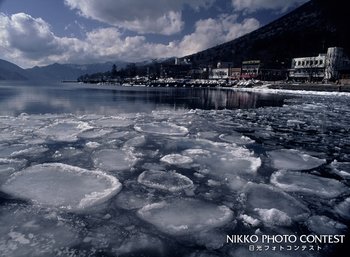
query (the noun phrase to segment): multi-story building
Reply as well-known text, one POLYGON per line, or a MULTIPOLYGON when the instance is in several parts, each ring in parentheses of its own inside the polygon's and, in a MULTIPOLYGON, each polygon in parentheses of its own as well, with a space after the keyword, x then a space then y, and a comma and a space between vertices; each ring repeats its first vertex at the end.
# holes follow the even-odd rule
POLYGON ((253 79, 258 77, 259 75, 260 70, 261 66, 261 61, 259 60, 251 60, 247 61, 243 61, 242 63, 241 78, 248 79, 253 79))
POLYGON ((240 79, 241 72, 241 68, 233 68, 233 63, 231 62, 218 62, 215 68, 210 69, 209 76, 210 79, 232 79, 236 80, 240 79))
POLYGON ((216 69, 211 69, 210 73, 209 74, 209 78, 212 79, 228 79, 229 77, 229 68, 214 68, 216 69))
POLYGON ((339 79, 340 75, 340 71, 344 70, 350 63, 348 58, 345 54, 343 48, 337 47, 332 47, 328 49, 326 54, 320 54, 317 56, 311 57, 307 57, 293 58, 291 68, 289 72, 289 78, 295 80, 310 81, 335 80, 339 79))
POLYGON ((323 80, 325 76, 326 60, 326 54, 319 54, 318 56, 312 57, 308 57, 294 58, 292 61, 292 67, 289 74, 289 77, 295 80, 323 80))

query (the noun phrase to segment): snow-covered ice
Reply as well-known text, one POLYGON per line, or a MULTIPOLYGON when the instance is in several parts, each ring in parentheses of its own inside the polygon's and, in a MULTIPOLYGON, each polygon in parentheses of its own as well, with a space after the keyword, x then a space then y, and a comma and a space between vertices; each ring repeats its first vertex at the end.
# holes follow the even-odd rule
POLYGON ((344 201, 339 203, 339 204, 335 206, 335 210, 336 214, 337 214, 341 217, 345 219, 350 220, 350 197, 349 197, 344 200, 344 201))
POLYGON ((150 203, 155 199, 152 198, 154 198, 152 194, 148 194, 144 192, 137 192, 130 190, 122 190, 117 196, 115 202, 117 206, 123 209, 130 210, 139 209, 150 203))
POLYGON ((106 171, 117 171, 130 170, 133 166, 136 163, 137 159, 130 150, 114 149, 105 149, 94 152, 94 153, 92 157, 95 167, 106 171))
POLYGON ((188 156, 192 158, 195 162, 204 167, 211 170, 211 175, 220 178, 224 180, 234 180, 238 174, 256 174, 257 170, 261 165, 261 158, 254 156, 254 153, 243 147, 229 144, 227 143, 212 142, 214 141, 199 139, 201 140, 193 140, 192 145, 198 147, 198 149, 192 148, 183 151, 183 154, 188 156))
POLYGON ((316 196, 330 198, 336 197, 348 191, 349 191, 346 185, 334 179, 326 178, 314 175, 298 172, 278 171, 271 175, 271 183, 284 190, 290 192, 296 192, 314 195, 316 196))
POLYGON ((245 145, 250 144, 255 142, 254 140, 250 139, 250 138, 236 132, 237 133, 225 134, 221 134, 219 137, 221 140, 229 143, 233 143, 239 145, 245 145))
POLYGON ((70 121, 66 121, 68 122, 57 122, 53 124, 46 127, 40 129, 36 132, 38 136, 45 137, 49 140, 60 141, 69 142, 73 142, 77 140, 80 133, 90 129, 92 128, 88 123, 84 122, 70 121))
POLYGON ((20 170, 20 169, 24 168, 27 163, 28 162, 24 159, 8 159, 0 158, 0 175, 6 172, 12 172, 20 170))
POLYGON ((69 249, 70 247, 79 242, 78 233, 71 223, 66 222, 54 213, 39 212, 31 207, 12 205, 0 206, 0 256, 9 257, 35 256, 39 257, 56 256, 72 256, 69 249))
MULTIPOLYGON (((264 106, 266 99, 274 101, 275 96, 263 95, 263 102, 247 93, 240 100, 249 100, 256 108, 230 109, 188 109, 182 103, 164 107, 170 88, 164 88, 160 104, 147 103, 147 108, 140 108, 138 96, 131 104, 119 99, 119 89, 129 97, 130 90, 139 91, 138 87, 112 87, 116 98, 107 106, 109 90, 104 91, 98 106, 93 103, 101 95, 97 94, 75 110, 55 95, 54 99, 60 108, 59 113, 35 114, 38 108, 28 106, 28 110, 6 110, 7 106, 0 102, 0 256, 70 256, 74 257, 113 256, 172 256, 187 257, 232 256, 302 256, 325 257, 333 249, 328 245, 318 252, 250 252, 247 246, 234 246, 226 243, 226 234, 320 234, 349 233, 350 207, 349 189, 350 159, 350 104, 349 97, 328 95, 295 97, 291 95, 276 105, 264 106), (132 112, 125 114, 125 104, 131 106, 132 112)), ((190 101, 203 101, 207 98, 204 92, 222 95, 223 90, 209 89, 205 91, 185 89, 199 94, 190 101)), ((219 97, 219 103, 235 101, 234 97, 219 97)), ((82 90, 80 85, 68 90, 73 92, 82 90)), ((153 97, 154 90, 148 87, 147 92, 153 97)))
POLYGON ((327 162, 325 161, 327 160, 317 158, 293 149, 280 149, 282 150, 277 150, 268 152, 268 155, 271 159, 272 165, 275 169, 296 170, 309 170, 317 167, 327 162))
POLYGON ((307 226, 310 231, 319 235, 337 235, 342 234, 347 231, 347 226, 330 218, 326 216, 314 215, 309 218, 306 223, 307 226))
POLYGON ((32 166, 20 172, 13 174, 6 183, 1 186, 1 190, 16 197, 31 200, 35 203, 48 206, 53 206, 70 210, 80 210, 104 202, 119 192, 122 186, 120 182, 114 177, 100 171, 92 171, 59 163, 46 163, 32 166))
POLYGON ((129 126, 133 124, 133 121, 125 118, 123 117, 103 117, 103 118, 96 120, 95 119, 92 123, 96 126, 106 128, 124 128, 129 126))
POLYGON ((221 205, 220 206, 210 203, 195 199, 183 198, 176 198, 171 200, 147 205, 138 211, 138 214, 140 218, 154 225, 158 229, 163 232, 172 235, 183 235, 196 233, 201 231, 208 230, 218 227, 220 227, 230 222, 233 218, 233 212, 228 207, 221 205))
POLYGON ((146 133, 162 135, 171 136, 184 136, 188 134, 188 130, 186 127, 182 126, 178 126, 178 125, 166 122, 154 122, 156 123, 136 124, 134 127, 136 131, 146 133))
POLYGON ((254 211, 256 211, 258 214, 260 219, 265 225, 270 226, 289 226, 292 224, 292 220, 290 216, 289 216, 284 212, 274 208, 270 209, 255 208, 254 211))
POLYGON ((48 150, 45 146, 37 145, 14 144, 11 145, 7 144, 6 144, 0 144, 0 158, 15 158, 23 156, 36 156, 41 154, 47 151, 48 150))
POLYGON ((252 214, 259 214, 259 216, 262 216, 262 220, 268 221, 273 218, 275 218, 270 215, 275 213, 274 217, 282 216, 283 220, 287 222, 289 216, 292 220, 296 220, 296 221, 305 219, 309 214, 308 208, 303 204, 291 196, 284 192, 278 189, 268 185, 262 184, 257 184, 249 182, 243 191, 245 198, 245 202, 248 211, 252 214))
POLYGON ((138 178, 138 182, 148 187, 158 189, 164 190, 172 192, 175 192, 187 189, 192 187, 193 186, 193 182, 187 177, 173 171, 157 171, 152 170, 148 171, 145 171, 141 174, 140 174, 138 178))
POLYGON ((160 161, 164 162, 168 164, 177 165, 188 164, 193 162, 193 161, 190 157, 181 155, 179 154, 170 154, 161 158, 160 161))
POLYGON ((108 129, 92 129, 86 130, 78 134, 80 135, 77 135, 81 138, 88 139, 94 139, 103 137, 111 133, 112 131, 113 130, 106 128, 108 129))
POLYGON ((333 161, 330 165, 331 168, 334 173, 345 179, 350 179, 350 162, 343 162, 333 161))

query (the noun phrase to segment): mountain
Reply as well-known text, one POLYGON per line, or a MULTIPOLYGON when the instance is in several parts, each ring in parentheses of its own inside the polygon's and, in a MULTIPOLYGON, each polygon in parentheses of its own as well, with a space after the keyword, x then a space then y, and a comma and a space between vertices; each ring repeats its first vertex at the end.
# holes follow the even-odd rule
POLYGON ((55 63, 47 66, 39 67, 35 67, 25 70, 26 75, 31 79, 50 80, 62 81, 63 80, 76 80, 80 76, 85 74, 89 74, 101 72, 105 72, 112 69, 112 65, 115 64, 120 68, 126 67, 127 63, 123 62, 114 62, 116 63, 109 62, 105 62, 107 63, 81 65, 77 64, 61 64, 55 63))
POLYGON ((0 80, 27 80, 27 77, 25 76, 25 72, 23 69, 16 65, 7 61, 3 60, 0 59, 0 80))
POLYGON ((0 80, 36 80, 53 81, 72 80, 76 80, 80 76, 85 74, 89 74, 108 71, 112 69, 113 64, 116 64, 119 68, 123 68, 128 64, 125 62, 116 62, 114 63, 110 62, 95 64, 88 64, 84 65, 74 64, 59 64, 57 63, 46 66, 29 68, 30 69, 24 69, 10 62, 0 59, 0 80))
POLYGON ((191 59, 194 64, 215 64, 219 61, 226 61, 233 62, 236 67, 240 67, 243 60, 260 60, 267 66, 271 67, 285 65, 288 69, 292 58, 296 57, 311 56, 326 52, 328 47, 337 46, 344 47, 346 52, 350 53, 350 39, 347 25, 350 14, 349 8, 345 7, 343 1, 315 0, 311 0, 303 5, 282 17, 246 35, 229 42, 214 47, 185 57, 191 59))

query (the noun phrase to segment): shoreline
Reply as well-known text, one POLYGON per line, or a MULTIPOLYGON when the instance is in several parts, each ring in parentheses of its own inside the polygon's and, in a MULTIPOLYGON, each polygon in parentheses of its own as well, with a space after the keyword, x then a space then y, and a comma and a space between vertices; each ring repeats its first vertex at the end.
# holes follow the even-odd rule
POLYGON ((293 91, 302 91, 321 92, 341 92, 350 93, 350 85, 346 84, 347 85, 337 84, 315 84, 311 83, 291 84, 284 83, 282 84, 271 84, 267 85, 267 88, 272 89, 290 90, 293 91))
POLYGON ((343 95, 350 96, 350 85, 348 84, 344 85, 332 84, 301 83, 288 84, 288 83, 275 82, 269 83, 265 82, 261 85, 256 85, 247 87, 233 86, 216 86, 204 84, 199 84, 194 86, 190 84, 186 84, 186 86, 177 86, 171 85, 161 84, 157 86, 153 85, 137 84, 112 84, 106 83, 100 84, 95 84, 83 83, 83 85, 93 85, 97 88, 113 88, 117 87, 124 88, 140 87, 155 88, 176 88, 180 89, 185 88, 189 89, 192 88, 202 88, 221 89, 225 89, 238 91, 268 93, 285 93, 290 94, 331 95, 343 95))

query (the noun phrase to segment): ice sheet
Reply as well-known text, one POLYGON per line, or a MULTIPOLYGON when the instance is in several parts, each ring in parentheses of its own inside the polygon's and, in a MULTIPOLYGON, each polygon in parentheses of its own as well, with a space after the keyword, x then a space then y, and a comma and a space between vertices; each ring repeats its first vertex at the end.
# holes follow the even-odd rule
POLYGON ((104 202, 121 190, 122 185, 116 178, 100 171, 92 171, 60 163, 49 163, 31 166, 23 171, 13 174, 7 182, 1 186, 1 190, 16 197, 31 200, 35 203, 47 206, 53 206, 70 210, 79 210, 104 202))
POLYGON ((314 175, 303 173, 298 172, 278 171, 271 175, 271 183, 284 190, 288 192, 296 192, 314 195, 319 197, 332 198, 339 196, 343 193, 348 191, 348 188, 342 183, 334 179, 326 178, 314 175))
POLYGON ((350 179, 350 162, 343 162, 333 161, 330 165, 331 168, 334 173, 345 179, 350 179))
POLYGON ((71 121, 58 121, 53 124, 40 129, 35 133, 39 136, 50 140, 68 142, 72 142, 77 141, 78 137, 79 134, 87 130, 92 129, 92 128, 89 124, 85 122, 71 121))
POLYGON ((172 192, 175 192, 187 189, 192 187, 193 186, 193 182, 187 177, 173 171, 163 172, 165 171, 157 171, 151 170, 153 171, 145 171, 141 174, 140 174, 138 178, 138 182, 148 187, 158 189, 164 190, 172 192))
POLYGON ((148 205, 138 211, 138 216, 142 219, 154 225, 158 229, 165 233, 172 235, 180 235, 191 234, 223 226, 228 223, 233 219, 233 212, 228 207, 221 205, 221 206, 195 199, 181 198, 177 198, 148 205))
POLYGON ((187 128, 183 126, 179 126, 175 124, 167 122, 153 122, 155 123, 136 124, 134 127, 136 131, 144 133, 154 134, 170 136, 184 136, 188 134, 188 130, 187 128))
POLYGON ((261 221, 263 221, 264 224, 268 226, 290 226, 292 223, 292 219, 284 212, 274 208, 268 209, 258 208, 256 208, 253 210, 257 212, 259 216, 261 221))
MULTIPOLYGON (((307 207, 288 194, 278 189, 268 185, 262 184, 256 184, 249 181, 243 191, 245 196, 245 203, 249 212, 255 215, 259 209, 263 209, 268 210, 275 209, 288 215, 291 219, 296 221, 305 219, 309 215, 309 211, 307 207)), ((286 216, 283 217, 287 219, 286 216)))
POLYGON ((34 256, 38 257, 57 256, 69 256, 70 247, 79 242, 77 232, 73 225, 65 222, 54 213, 43 213, 29 207, 13 205, 8 206, 1 206, 0 211, 0 256, 13 257, 34 256))
POLYGON ((24 159, 8 159, 0 158, 0 175, 4 173, 12 172, 17 171, 23 168, 24 168, 27 163, 28 162, 24 159))
POLYGON ((193 161, 190 157, 181 155, 179 154, 170 154, 161 158, 160 161, 164 162, 168 164, 176 165, 189 164, 193 162, 193 161))
POLYGON ((277 150, 268 152, 268 155, 271 159, 272 166, 276 169, 293 170, 309 170, 317 167, 325 163, 326 161, 327 160, 317 158, 306 154, 297 150, 291 149, 283 149, 281 150, 277 150))
POLYGON ((255 141, 251 139, 250 138, 236 132, 237 133, 225 134, 221 134, 219 137, 221 140, 226 142, 233 143, 239 145, 245 145, 254 143, 255 141))
POLYGON ((92 157, 95 167, 106 171, 117 171, 130 170, 133 166, 136 163, 137 159, 133 154, 131 151, 119 149, 105 149, 94 152, 92 157))
POLYGON ((345 219, 350 220, 350 197, 346 198, 346 199, 335 206, 335 213, 336 213, 341 217, 345 219))
POLYGON ((306 223, 307 226, 310 231, 319 235, 336 235, 343 234, 347 231, 347 226, 330 218, 326 216, 324 216, 314 215, 309 218, 306 223))

